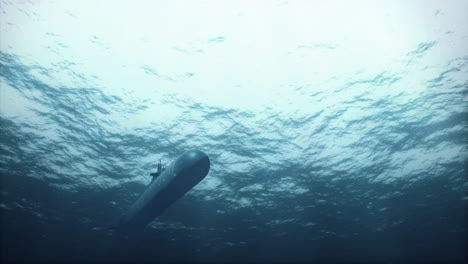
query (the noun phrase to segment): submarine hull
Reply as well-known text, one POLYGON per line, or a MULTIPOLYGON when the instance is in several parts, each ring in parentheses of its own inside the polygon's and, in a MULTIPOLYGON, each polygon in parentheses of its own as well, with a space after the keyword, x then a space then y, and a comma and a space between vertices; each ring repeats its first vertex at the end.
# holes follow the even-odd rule
POLYGON ((146 189, 136 201, 121 218, 117 230, 125 233, 142 230, 153 220, 160 215, 173 203, 190 190, 206 176, 210 168, 210 161, 208 157, 204 152, 197 150, 190 150, 185 152, 169 165, 146 189))

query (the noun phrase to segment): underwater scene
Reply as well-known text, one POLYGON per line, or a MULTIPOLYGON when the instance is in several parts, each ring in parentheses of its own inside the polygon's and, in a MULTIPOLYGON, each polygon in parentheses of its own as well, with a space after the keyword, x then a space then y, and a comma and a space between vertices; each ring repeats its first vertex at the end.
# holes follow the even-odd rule
POLYGON ((86 263, 184 262, 189 263, 292 263, 419 263, 423 262, 460 263, 467 261, 468 143, 468 0, 429 1, 261 0, 174 0, 99 0, 0 0, 0 162, 1 262, 86 263))

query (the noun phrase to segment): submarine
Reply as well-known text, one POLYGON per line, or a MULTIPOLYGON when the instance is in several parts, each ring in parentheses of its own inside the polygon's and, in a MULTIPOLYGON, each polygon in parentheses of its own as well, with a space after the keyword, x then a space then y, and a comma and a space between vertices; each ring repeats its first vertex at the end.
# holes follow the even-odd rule
POLYGON ((210 161, 207 155, 203 152, 199 150, 188 150, 183 153, 174 161, 165 168, 159 163, 157 172, 150 174, 153 178, 145 190, 120 219, 116 229, 119 233, 128 234, 134 232, 142 231, 147 225, 157 217, 161 215, 164 211, 206 177, 210 168, 210 161))

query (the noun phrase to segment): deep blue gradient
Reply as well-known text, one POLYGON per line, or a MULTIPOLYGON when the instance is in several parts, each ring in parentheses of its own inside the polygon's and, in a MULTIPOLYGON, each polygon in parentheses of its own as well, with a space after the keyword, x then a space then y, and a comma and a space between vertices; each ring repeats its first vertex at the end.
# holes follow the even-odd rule
MULTIPOLYGON (((296 69, 284 68, 286 92, 276 101, 260 101, 271 95, 264 88, 250 89, 249 94, 260 97, 258 107, 224 105, 213 97, 212 102, 198 98, 214 96, 205 89, 199 97, 183 96, 185 90, 159 85, 161 81, 192 87, 187 78, 197 77, 197 71, 168 76, 145 64, 138 65, 137 71, 159 84, 136 91, 104 85, 108 79, 90 75, 68 60, 52 67, 36 62, 30 57, 5 48, 0 51, 0 120, 1 228, 1 259, 12 261, 177 261, 330 261, 334 262, 399 261, 466 261, 468 138, 468 51, 457 56, 435 55, 437 49, 444 49, 454 33, 444 32, 436 38, 423 40, 402 54, 394 65, 375 64, 373 68, 361 68, 348 75, 332 77, 325 81, 288 82, 296 69), (169 163, 186 150, 195 148, 204 151, 210 158, 211 168, 207 177, 146 228, 144 233, 128 237, 117 237, 111 228, 147 186, 159 160, 169 163), (59 79, 53 69, 66 75, 59 79), (425 60, 429 56, 437 61, 425 60)), ((339 52, 341 44, 311 44, 296 46, 291 56, 309 56, 306 52, 339 52)), ((230 38, 221 36, 208 39, 202 48, 229 43, 230 38)), ((239 88, 255 79, 255 72, 248 76, 239 75, 239 88)), ((205 56, 195 46, 185 53, 205 56)), ((215 86, 212 93, 222 94, 224 87, 215 86)), ((460 32, 460 43, 466 40, 465 32, 460 32)), ((226 94, 221 100, 230 103, 230 95, 226 94)))

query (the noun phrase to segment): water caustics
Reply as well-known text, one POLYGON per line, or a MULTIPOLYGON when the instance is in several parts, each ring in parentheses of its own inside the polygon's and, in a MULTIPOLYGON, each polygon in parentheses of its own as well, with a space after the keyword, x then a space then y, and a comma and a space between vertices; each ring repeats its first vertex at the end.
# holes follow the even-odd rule
POLYGON ((199 261, 243 256, 248 260, 311 262, 315 259, 336 257, 338 262, 408 257, 442 260, 463 258, 466 227, 465 207, 468 189, 466 178, 468 154, 468 26, 467 19, 468 0, 426 1, 167 1, 139 0, 137 5, 129 1, 22 1, 0 0, 0 211, 2 216, 2 254, 12 261, 94 260, 104 242, 119 232, 130 234, 143 231, 131 244, 124 260, 199 261), (159 159, 167 162, 168 168, 150 182, 148 174, 159 159), (73 239, 73 243, 64 243, 63 234, 73 239), (117 231, 109 231, 123 216, 117 231))

